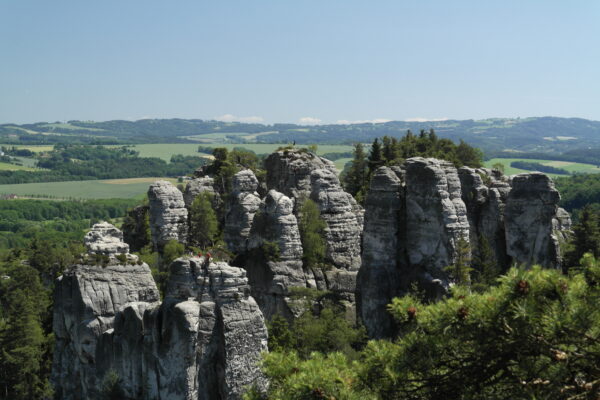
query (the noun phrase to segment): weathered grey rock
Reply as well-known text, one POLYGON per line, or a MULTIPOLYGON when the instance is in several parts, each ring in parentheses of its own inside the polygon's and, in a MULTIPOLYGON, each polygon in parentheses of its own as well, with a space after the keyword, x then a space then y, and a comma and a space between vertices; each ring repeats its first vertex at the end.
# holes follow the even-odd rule
POLYGON ((407 278, 401 275, 401 258, 405 251, 403 247, 405 238, 402 234, 406 228, 403 222, 405 208, 403 183, 400 177, 388 167, 379 167, 372 177, 365 203, 364 227, 362 249, 362 265, 357 278, 357 304, 359 317, 367 328, 370 337, 379 338, 391 335, 395 330, 396 325, 392 316, 387 310, 387 306, 393 298, 399 296, 402 292, 402 278, 407 278))
POLYGON ((457 253, 459 239, 469 241, 469 227, 467 216, 466 207, 461 197, 461 187, 457 171, 451 163, 435 159, 417 157, 406 160, 406 233, 406 245, 408 260, 411 267, 419 270, 419 279, 426 290, 432 293, 444 294, 450 283, 449 273, 445 271, 445 267, 453 264, 457 253))
MULTIPOLYGON (((147 264, 122 265, 110 263, 106 266, 76 265, 69 269, 58 279, 55 290, 54 329, 56 344, 52 374, 52 379, 58 399, 102 399, 102 383, 109 372, 118 374, 120 388, 126 398, 161 400, 198 399, 240 399, 247 387, 255 385, 260 391, 265 389, 266 381, 259 368, 258 363, 262 352, 267 350, 267 331, 262 314, 251 296, 245 270, 220 262, 213 263, 203 258, 181 258, 173 261, 165 299, 161 305, 158 291, 147 264)), ((119 235, 101 225, 96 227, 95 232, 109 231, 111 237, 119 235)))
MULTIPOLYGON (((215 191, 214 186, 214 179, 208 176, 204 176, 199 178, 195 178, 188 181, 183 194, 185 205, 188 209, 191 206, 194 200, 200 193, 205 191, 209 193, 214 197, 220 200, 219 194, 215 191)), ((213 200, 216 202, 219 200, 213 200)))
POLYGON ((150 228, 151 228, 153 242, 156 248, 160 249, 171 240, 175 240, 184 243, 187 241, 188 226, 188 212, 185 206, 182 193, 173 185, 167 181, 157 181, 151 185, 148 191, 150 228))
POLYGON ((129 253, 129 245, 123 242, 123 233, 110 223, 103 221, 103 222, 95 224, 92 228, 84 237, 84 243, 89 253, 109 255, 124 254, 129 253))
POLYGON ((390 337, 396 334, 394 322, 385 308, 392 298, 406 294, 413 283, 425 289, 430 298, 436 298, 445 293, 451 281, 444 267, 454 264, 457 253, 457 245, 460 238, 467 239, 475 256, 480 255, 485 241, 492 249, 500 268, 507 268, 513 261, 528 265, 539 263, 547 268, 560 266, 560 242, 564 241, 570 225, 569 213, 556 207, 559 197, 550 179, 540 173, 522 174, 509 179, 494 170, 462 167, 458 171, 449 163, 433 159, 411 158, 401 167, 381 167, 374 174, 366 201, 362 262, 358 278, 357 293, 359 314, 371 338, 390 337))
POLYGON ((462 198, 466 205, 470 229, 470 239, 474 257, 482 251, 481 246, 487 245, 491 248, 496 262, 499 264, 500 270, 504 270, 509 266, 510 258, 506 252, 506 241, 504 231, 504 207, 510 188, 507 179, 496 172, 488 169, 474 169, 467 167, 462 167, 458 170, 462 187, 462 198), (485 239, 485 243, 479 243, 485 239))
POLYGON ((254 385, 261 389, 265 388, 267 382, 257 366, 262 352, 267 350, 267 332, 263 316, 253 298, 249 296, 250 290, 245 270, 219 262, 210 264, 203 258, 179 258, 171 266, 171 276, 164 303, 150 315, 146 315, 146 333, 153 350, 145 354, 150 355, 155 367, 148 372, 147 382, 161 399, 240 399, 247 387, 254 385))
POLYGON ((311 172, 317 169, 324 169, 329 170, 335 174, 337 173, 335 166, 331 161, 304 150, 293 149, 274 152, 265 159, 265 166, 267 173, 267 187, 278 191, 295 200, 296 207, 295 211, 296 215, 301 201, 310 197, 312 191, 311 178, 311 172))
POLYGON ((327 245, 326 259, 337 268, 356 271, 360 268, 361 260, 360 256, 362 228, 354 211, 354 205, 350 200, 348 193, 344 192, 335 173, 327 169, 316 169, 311 174, 311 199, 318 205, 322 219, 328 224, 324 234, 327 245))
POLYGON ((302 262, 303 251, 296 217, 293 213, 294 203, 290 198, 274 190, 270 190, 261 204, 259 212, 255 217, 248 242, 248 253, 245 267, 248 271, 252 293, 266 318, 269 319, 277 313, 290 318, 294 313, 288 296, 290 287, 305 287, 314 280, 310 273, 304 273, 302 262), (263 251, 265 245, 276 245, 280 256, 275 260, 267 259, 263 251))
POLYGON ((247 241, 255 214, 258 210, 261 203, 261 199, 256 191, 258 187, 258 180, 252 171, 248 170, 243 170, 234 175, 233 180, 231 198, 227 213, 225 219, 224 232, 224 240, 229 250, 235 253, 241 253, 245 251, 247 247, 247 241))
POLYGON ((533 172, 534 173, 520 174, 512 177, 510 192, 506 201, 505 214, 505 229, 507 245, 507 252, 516 263, 527 265, 540 264, 545 267, 560 268, 560 256, 557 239, 553 231, 553 221, 556 217, 560 196, 551 179, 543 173, 533 172))
MULTIPOLYGON (((98 369, 98 355, 103 351, 97 347, 103 333, 112 330, 115 325, 115 317, 126 308, 131 307, 141 309, 157 306, 160 299, 159 293, 147 264, 119 264, 113 257, 107 265, 77 264, 66 270, 56 283, 54 297, 53 331, 55 336, 55 349, 53 358, 52 379, 57 398, 66 399, 92 399, 99 398, 104 375, 108 370, 98 369)), ((113 249, 125 250, 127 245, 117 240, 122 234, 109 224, 103 223, 95 225, 90 234, 86 235, 86 244, 92 252, 113 255, 113 249)), ((131 380, 131 386, 139 385, 139 380, 131 380)))

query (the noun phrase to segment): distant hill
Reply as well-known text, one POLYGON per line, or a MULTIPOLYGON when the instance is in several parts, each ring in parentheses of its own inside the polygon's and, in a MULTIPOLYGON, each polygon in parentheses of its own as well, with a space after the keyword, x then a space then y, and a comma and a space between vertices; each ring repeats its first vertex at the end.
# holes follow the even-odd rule
POLYGON ((119 120, 102 122, 80 121, 70 121, 65 123, 5 124, 0 125, 0 142, 21 144, 84 143, 104 144, 151 143, 290 143, 294 141, 299 144, 349 144, 355 142, 369 142, 384 135, 400 137, 409 129, 416 133, 422 130, 435 129, 438 136, 457 140, 462 139, 473 145, 481 148, 488 154, 497 155, 503 152, 524 152, 558 154, 570 151, 600 148, 600 122, 577 118, 535 117, 519 119, 495 118, 480 120, 455 120, 416 122, 394 121, 384 123, 342 124, 307 126, 292 124, 275 124, 271 125, 199 120, 195 119, 148 119, 136 121, 119 120))

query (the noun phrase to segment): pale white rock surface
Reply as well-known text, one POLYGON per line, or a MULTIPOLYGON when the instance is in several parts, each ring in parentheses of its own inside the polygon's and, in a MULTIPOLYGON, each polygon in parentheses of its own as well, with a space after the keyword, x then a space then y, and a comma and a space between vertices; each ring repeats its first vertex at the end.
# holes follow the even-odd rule
POLYGON ((156 248, 161 249, 167 243, 172 240, 178 241, 184 243, 187 241, 188 228, 188 212, 185 206, 183 195, 180 190, 168 181, 161 180, 151 184, 148 191, 149 207, 149 217, 153 243, 156 248))

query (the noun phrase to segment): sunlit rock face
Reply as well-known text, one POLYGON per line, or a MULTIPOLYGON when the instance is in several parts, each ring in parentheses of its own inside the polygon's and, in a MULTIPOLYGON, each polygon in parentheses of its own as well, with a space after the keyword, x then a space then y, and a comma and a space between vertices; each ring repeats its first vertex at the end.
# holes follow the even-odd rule
POLYGON ((187 241, 188 228, 188 211, 185 206, 183 195, 180 190, 168 181, 157 181, 151 185, 148 191, 149 207, 149 219, 153 243, 157 249, 162 249, 166 243, 172 240, 178 241, 184 243, 187 241))
POLYGON ((223 262, 214 262, 202 257, 180 258, 172 262, 165 298, 161 304, 158 290, 147 265, 139 262, 137 258, 123 252, 125 248, 116 241, 120 232, 107 224, 97 224, 85 238, 91 253, 83 256, 83 262, 70 268, 56 281, 53 328, 56 339, 52 373, 52 381, 58 399, 103 399, 102 387, 109 374, 115 374, 126 399, 240 399, 249 385, 264 390, 267 384, 258 364, 262 352, 267 350, 267 332, 263 315, 250 293, 246 271, 223 262), (108 248, 116 248, 118 253, 106 254, 108 248))

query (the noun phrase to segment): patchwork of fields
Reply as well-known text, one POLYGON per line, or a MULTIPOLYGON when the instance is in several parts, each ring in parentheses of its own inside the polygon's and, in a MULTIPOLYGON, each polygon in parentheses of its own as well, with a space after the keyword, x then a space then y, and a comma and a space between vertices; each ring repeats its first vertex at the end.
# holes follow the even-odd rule
POLYGON ((25 197, 61 199, 97 199, 120 198, 142 198, 147 191, 150 184, 156 180, 165 179, 177 185, 177 180, 169 178, 137 178, 105 180, 72 181, 66 182, 50 182, 18 184, 0 185, 0 195, 14 194, 20 197, 25 197))
MULTIPOLYGON (((600 173, 600 168, 594 165, 574 162, 558 161, 538 159, 501 158, 494 158, 485 162, 485 166, 491 168, 494 164, 499 163, 504 165, 506 175, 513 175, 530 171, 511 167, 510 164, 516 161, 521 161, 537 163, 548 166, 564 169, 570 172, 571 174, 576 173, 600 173)), ((546 174, 552 177, 563 177, 567 175, 549 174, 546 174)))

